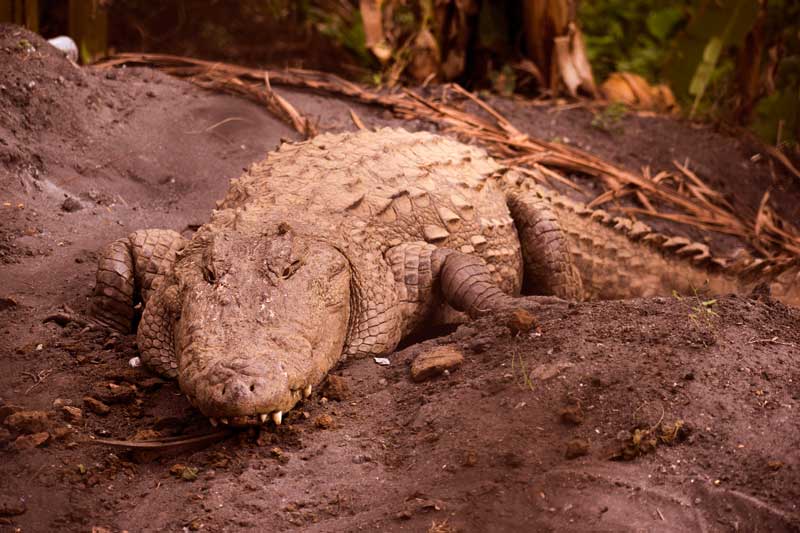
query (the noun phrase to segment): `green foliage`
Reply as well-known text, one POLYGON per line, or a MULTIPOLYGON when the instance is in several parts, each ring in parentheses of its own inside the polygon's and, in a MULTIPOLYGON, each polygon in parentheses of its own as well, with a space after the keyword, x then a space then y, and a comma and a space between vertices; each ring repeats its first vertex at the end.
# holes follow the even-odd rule
POLYGON ((586 38, 587 50, 596 77, 601 80, 614 71, 627 71, 640 74, 653 83, 659 81, 662 67, 669 51, 670 41, 688 21, 694 3, 690 0, 595 0, 580 2, 578 18, 586 38))
POLYGON ((320 33, 354 54, 360 64, 368 66, 377 67, 373 58, 366 46, 366 37, 362 18, 359 10, 353 8, 350 12, 340 10, 326 9, 325 2, 316 2, 317 5, 309 5, 308 10, 309 18, 320 33))

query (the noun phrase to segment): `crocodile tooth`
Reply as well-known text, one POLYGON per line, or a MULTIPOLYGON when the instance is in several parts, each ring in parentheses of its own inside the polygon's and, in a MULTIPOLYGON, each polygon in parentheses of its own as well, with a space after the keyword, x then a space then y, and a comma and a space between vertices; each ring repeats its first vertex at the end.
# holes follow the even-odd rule
POLYGON ((227 425, 229 424, 229 420, 226 418, 221 418, 220 420, 223 424, 227 425))
POLYGON ((274 421, 275 425, 281 425, 282 419, 282 415, 283 415, 282 411, 275 411, 272 415, 272 420, 274 421))
POLYGON ((214 418, 209 418, 209 420, 212 426, 217 427, 218 423, 218 421, 214 418))
POLYGON ((312 385, 310 384, 304 388, 303 393, 304 398, 307 398, 311 396, 312 390, 312 385))
POLYGON ((268 414, 267 413, 263 413, 259 415, 259 416, 261 423, 266 423, 268 418, 268 414))

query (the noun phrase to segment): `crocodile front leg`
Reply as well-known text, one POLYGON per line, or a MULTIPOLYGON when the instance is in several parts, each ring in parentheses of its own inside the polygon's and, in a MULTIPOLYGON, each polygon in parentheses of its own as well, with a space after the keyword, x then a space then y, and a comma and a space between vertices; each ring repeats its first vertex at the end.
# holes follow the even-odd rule
POLYGON ((176 379, 178 366, 175 350, 174 325, 178 317, 178 294, 177 285, 167 283, 161 285, 154 293, 145 307, 137 333, 137 342, 142 362, 151 370, 165 377, 176 379))
POLYGON ((150 229, 137 231, 108 245, 104 251, 98 265, 90 313, 101 323, 116 330, 126 333, 131 331, 135 314, 134 306, 140 302, 147 303, 150 296, 160 283, 166 273, 170 272, 175 261, 176 253, 184 247, 187 241, 179 234, 173 230, 150 229))

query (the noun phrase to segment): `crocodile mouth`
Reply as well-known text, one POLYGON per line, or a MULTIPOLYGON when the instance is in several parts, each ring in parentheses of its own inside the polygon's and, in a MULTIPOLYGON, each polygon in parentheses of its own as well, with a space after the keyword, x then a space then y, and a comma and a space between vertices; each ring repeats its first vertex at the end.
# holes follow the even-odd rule
MULTIPOLYGON (((264 426, 271 423, 277 426, 281 425, 285 414, 284 410, 275 410, 271 411, 260 412, 250 415, 239 415, 224 417, 208 417, 210 424, 216 428, 220 425, 234 427, 264 426)), ((312 393, 312 385, 309 384, 302 389, 290 389, 290 394, 295 401, 295 405, 301 401, 309 398, 312 393)), ((186 395, 192 405, 196 404, 191 397, 186 395)))

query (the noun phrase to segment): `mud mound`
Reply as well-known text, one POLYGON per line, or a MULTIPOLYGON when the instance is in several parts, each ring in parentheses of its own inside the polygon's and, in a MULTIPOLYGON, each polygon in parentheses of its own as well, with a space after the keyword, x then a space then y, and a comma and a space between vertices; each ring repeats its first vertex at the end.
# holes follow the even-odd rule
MULTIPOLYGON (((12 26, 0 26, 0 235, 0 531, 86 531, 96 526, 113 530, 490 531, 799 530, 800 336, 798 311, 769 300, 727 296, 712 304, 690 297, 582 304, 535 309, 533 323, 511 323, 509 316, 497 316, 462 326, 448 336, 413 344, 391 356, 388 368, 367 360, 352 361, 337 370, 338 379, 288 415, 281 427, 233 434, 202 449, 131 451, 92 444, 96 438, 163 439, 213 430, 171 384, 128 364, 137 355, 134 336, 106 336, 60 319, 44 321, 62 304, 82 313, 92 288, 97 251, 108 242, 141 227, 164 227, 181 231, 204 221, 232 177, 293 133, 256 104, 207 92, 147 70, 121 69, 102 75, 72 66, 36 36, 12 26), (465 356, 462 364, 418 384, 410 379, 411 362, 437 346, 465 356)), ((354 128, 347 111, 353 107, 368 127, 399 124, 379 111, 309 93, 283 91, 283 95, 326 131, 354 128)), ((529 128, 577 138, 615 153, 634 169, 641 161, 595 140, 590 117, 575 113, 566 124, 521 108, 508 115, 526 118, 529 128)), ((687 154, 652 135, 660 158, 674 147, 677 160, 687 154)), ((677 133, 687 126, 667 120, 657 126, 677 133)), ((734 151, 732 164, 746 167, 747 155, 734 151)), ((749 205, 761 195, 733 199, 749 205)), ((712 159, 708 173, 723 173, 712 159)), ((629 117, 632 132, 643 118, 629 117)), ((711 136, 708 143, 732 142, 711 136)))

